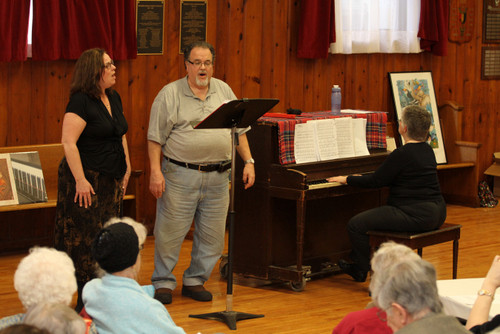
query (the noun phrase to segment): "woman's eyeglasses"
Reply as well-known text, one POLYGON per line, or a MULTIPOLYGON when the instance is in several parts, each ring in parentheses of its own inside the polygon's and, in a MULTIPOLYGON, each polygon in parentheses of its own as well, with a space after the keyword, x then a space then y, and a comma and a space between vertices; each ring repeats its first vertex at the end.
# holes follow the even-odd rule
POLYGON ((114 64, 114 62, 112 59, 111 61, 104 64, 103 67, 107 69, 111 69, 114 64))

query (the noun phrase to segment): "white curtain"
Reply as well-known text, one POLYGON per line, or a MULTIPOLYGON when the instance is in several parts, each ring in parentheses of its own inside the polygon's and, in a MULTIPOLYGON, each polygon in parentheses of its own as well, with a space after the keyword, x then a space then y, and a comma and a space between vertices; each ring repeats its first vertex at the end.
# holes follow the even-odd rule
POLYGON ((420 10, 420 0, 335 0, 336 43, 330 44, 329 52, 346 54, 361 53, 416 53, 421 52, 419 40, 417 36, 419 26, 420 10))

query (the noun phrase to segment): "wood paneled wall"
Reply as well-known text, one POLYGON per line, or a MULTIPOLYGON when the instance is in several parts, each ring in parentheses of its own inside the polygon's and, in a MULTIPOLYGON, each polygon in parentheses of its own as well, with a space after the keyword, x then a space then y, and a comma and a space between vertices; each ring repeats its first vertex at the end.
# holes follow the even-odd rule
MULTIPOLYGON (((399 71, 432 71, 438 101, 455 100, 464 105, 463 140, 482 142, 480 170, 485 170, 492 161, 492 153, 500 149, 500 138, 496 130, 500 124, 500 116, 496 108, 500 101, 498 82, 481 80, 482 14, 482 1, 475 1, 475 29, 473 41, 461 45, 450 43, 447 57, 432 56, 428 53, 414 54, 329 55, 327 59, 313 60, 298 59, 295 55, 300 14, 300 0, 208 0, 208 39, 217 49, 215 76, 228 82, 238 97, 254 98, 259 97, 279 98, 280 102, 272 111, 282 112, 291 107, 307 111, 324 110, 330 108, 330 90, 333 83, 342 86, 343 108, 392 111, 392 100, 387 73, 399 71)), ((24 62, 0 63, 0 146, 6 146, 60 142, 61 123, 68 97, 70 80, 75 62, 66 60, 46 62, 28 61, 24 62)), ((155 201, 148 189, 149 178, 146 136, 150 107, 158 91, 167 83, 185 75, 183 57, 179 52, 179 30, 180 0, 165 0, 164 54, 157 56, 139 56, 134 60, 117 62, 117 91, 121 94, 129 127, 128 138, 133 168, 147 171, 141 181, 143 198, 139 218, 150 225, 154 222, 155 201)))

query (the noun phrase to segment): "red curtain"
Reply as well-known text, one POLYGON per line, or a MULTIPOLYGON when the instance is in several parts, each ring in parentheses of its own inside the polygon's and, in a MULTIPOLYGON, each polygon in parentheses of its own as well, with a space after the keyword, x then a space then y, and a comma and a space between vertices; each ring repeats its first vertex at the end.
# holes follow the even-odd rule
POLYGON ((96 47, 105 49, 112 59, 119 60, 137 58, 137 48, 135 26, 135 0, 34 0, 33 17, 33 42, 32 51, 34 60, 77 59, 83 51, 96 47))
POLYGON ((449 17, 449 0, 421 0, 421 10, 418 37, 421 37, 420 45, 423 50, 429 51, 436 55, 442 56, 446 56, 447 52, 449 17))
POLYGON ((301 0, 301 13, 298 37, 297 56, 300 58, 327 58, 330 43, 335 42, 335 11, 334 0, 301 0))
POLYGON ((29 14, 30 0, 2 0, 0 3, 0 61, 22 61, 27 59, 27 42, 29 18, 29 14))

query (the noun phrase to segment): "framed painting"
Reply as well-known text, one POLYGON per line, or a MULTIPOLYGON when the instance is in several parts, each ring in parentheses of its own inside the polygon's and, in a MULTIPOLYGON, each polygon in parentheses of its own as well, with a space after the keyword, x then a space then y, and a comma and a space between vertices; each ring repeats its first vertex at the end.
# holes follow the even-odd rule
POLYGON ((9 154, 0 154, 0 206, 9 205, 13 205, 18 204, 18 200, 14 178, 12 168, 10 156, 9 154))
MULTIPOLYGON (((428 142, 433 149, 435 154, 437 163, 442 164, 447 163, 444 143, 441 129, 435 92, 431 72, 389 72, 389 79, 392 91, 395 111, 396 123, 402 116, 403 109, 407 106, 412 105, 418 105, 426 109, 431 115, 431 125, 428 142)), ((400 137, 400 143, 404 142, 401 136, 400 137)))

